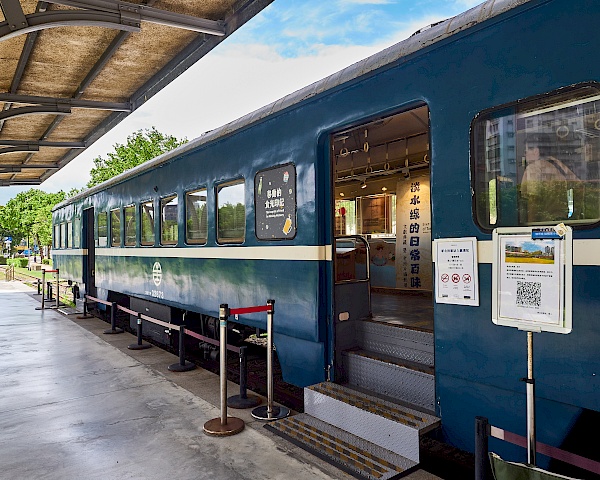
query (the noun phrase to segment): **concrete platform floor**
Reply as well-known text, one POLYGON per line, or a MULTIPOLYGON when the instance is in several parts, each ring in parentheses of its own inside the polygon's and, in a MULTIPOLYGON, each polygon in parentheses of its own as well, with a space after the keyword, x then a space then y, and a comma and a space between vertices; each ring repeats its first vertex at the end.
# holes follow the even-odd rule
MULTIPOLYGON (((219 377, 210 372, 200 369, 184 373, 171 373, 166 367, 178 361, 177 357, 156 347, 140 351, 127 350, 127 345, 137 342, 131 334, 102 335, 108 324, 94 318, 81 320, 51 310, 39 311, 34 290, 18 282, 0 282, 0 478, 15 479, 212 479, 348 479, 352 477, 262 428, 265 423, 252 419, 249 410, 229 410, 229 415, 239 417, 247 423, 244 431, 234 436, 217 438, 205 435, 202 428, 205 422, 220 415, 219 377)), ((411 480, 433 480, 439 478, 420 470, 405 477, 411 480)), ((228 395, 239 394, 239 387, 229 382, 228 395)))

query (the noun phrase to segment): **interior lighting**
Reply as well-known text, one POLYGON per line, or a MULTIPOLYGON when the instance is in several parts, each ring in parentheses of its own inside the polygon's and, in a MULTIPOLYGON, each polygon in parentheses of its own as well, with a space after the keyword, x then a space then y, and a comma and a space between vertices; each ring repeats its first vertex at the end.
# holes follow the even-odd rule
POLYGON ((342 197, 344 197, 345 196, 343 192, 341 192, 338 194, 342 197))
POLYGON ((380 189, 384 192, 388 190, 387 187, 384 186, 380 189))
POLYGON ((367 185, 365 180, 361 186, 362 190, 363 189, 367 188, 367 185))

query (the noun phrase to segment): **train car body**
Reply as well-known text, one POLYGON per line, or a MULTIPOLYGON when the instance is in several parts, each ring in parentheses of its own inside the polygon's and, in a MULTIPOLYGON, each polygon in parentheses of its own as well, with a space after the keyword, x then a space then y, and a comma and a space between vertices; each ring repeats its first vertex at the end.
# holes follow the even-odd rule
MULTIPOLYGON (((236 307, 262 304, 275 298, 275 342, 285 381, 304 386, 341 376, 339 346, 346 320, 367 315, 378 306, 370 305, 369 288, 403 299, 397 312, 415 310, 433 332, 435 355, 435 412, 441 419, 445 441, 473 452, 473 418, 482 414, 510 431, 525 433, 526 340, 523 331, 492 324, 492 229, 504 226, 569 224, 573 229, 572 333, 536 333, 535 358, 539 441, 560 447, 585 418, 597 420, 600 407, 599 357, 600 261, 600 221, 598 192, 600 63, 595 37, 600 13, 600 3, 589 0, 489 1, 323 80, 62 203, 54 209, 55 238, 54 261, 62 276, 80 284, 81 290, 104 299, 117 295, 217 318, 220 303, 236 307), (554 132, 555 153, 579 177, 588 180, 585 211, 581 212, 576 186, 567 214, 542 213, 532 220, 533 200, 525 207, 521 189, 527 135, 533 131, 554 132), (435 290, 432 240, 475 237, 478 245, 478 306, 435 302, 427 293, 435 290), (411 307, 413 300, 426 298, 426 304, 411 307)), ((254 314, 234 319, 245 326, 265 328, 264 315, 254 314)), ((524 452, 510 450, 511 455, 522 458, 524 452)))

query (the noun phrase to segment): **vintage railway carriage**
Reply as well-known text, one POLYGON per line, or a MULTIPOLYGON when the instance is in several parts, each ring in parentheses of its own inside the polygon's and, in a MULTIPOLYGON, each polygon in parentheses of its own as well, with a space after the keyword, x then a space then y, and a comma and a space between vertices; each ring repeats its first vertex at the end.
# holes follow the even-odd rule
MULTIPOLYGON (((444 440, 463 449, 473 451, 473 418, 482 414, 510 431, 525 433, 526 340, 523 331, 492 324, 492 229, 502 227, 568 224, 573 230, 572 333, 538 333, 535 354, 539 440, 560 447, 574 432, 598 425, 600 310, 600 194, 598 188, 600 160, 600 61, 596 38, 600 3, 592 0, 499 0, 488 2, 422 32, 378 54, 68 200, 54 208, 54 264, 88 294, 132 303, 176 323, 187 310, 191 329, 208 329, 222 302, 234 307, 262 304, 269 298, 276 299, 275 342, 285 380, 304 387, 327 379, 350 382, 385 395, 403 397, 440 417, 444 440), (433 249, 439 239, 476 237, 479 305, 436 303, 433 249), (544 144, 536 147, 555 159, 551 172, 541 172, 547 189, 524 188, 532 133, 544 144), (393 366, 419 364, 426 384, 379 373, 377 362, 393 366), (398 331, 407 331, 414 337, 393 341, 398 331), (395 382, 408 386, 408 397, 396 390, 395 382), (411 354, 398 353, 411 343, 411 354)), ((239 325, 265 327, 263 315, 237 317, 239 325)), ((156 331, 158 340, 169 343, 169 337, 156 331)), ((524 300, 535 306, 535 292, 524 300)))

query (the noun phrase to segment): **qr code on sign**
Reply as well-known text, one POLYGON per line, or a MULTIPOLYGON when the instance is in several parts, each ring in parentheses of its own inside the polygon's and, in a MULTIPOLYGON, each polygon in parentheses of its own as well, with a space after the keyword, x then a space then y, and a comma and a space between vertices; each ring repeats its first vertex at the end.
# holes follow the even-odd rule
POLYGON ((523 306, 532 306, 539 307, 541 304, 541 282, 529 282, 517 281, 517 291, 516 304, 523 306))

